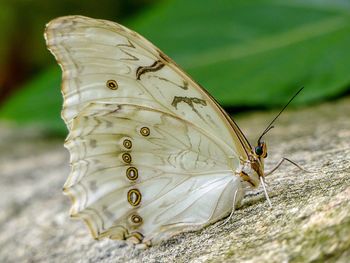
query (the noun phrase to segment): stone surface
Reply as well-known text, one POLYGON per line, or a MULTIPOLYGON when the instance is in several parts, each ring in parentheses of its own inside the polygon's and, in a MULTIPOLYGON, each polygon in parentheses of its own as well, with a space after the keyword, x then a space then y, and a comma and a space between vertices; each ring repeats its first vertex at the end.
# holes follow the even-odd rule
MULTIPOLYGON (((121 242, 108 240, 96 241, 91 238, 82 222, 70 220, 68 214, 70 203, 67 197, 62 195, 61 188, 69 172, 68 153, 62 146, 63 139, 46 138, 35 129, 14 128, 2 122, 0 128, 0 262, 209 262, 350 262, 350 97, 344 99, 302 109, 288 109, 281 117, 275 127, 267 137, 269 154, 266 165, 267 171, 284 155, 316 173, 305 173, 288 164, 283 165, 272 175, 266 178, 273 208, 269 208, 261 188, 247 193, 241 208, 236 211, 228 224, 221 226, 222 221, 196 232, 184 233, 158 245, 145 250, 136 249, 121 242)), ((249 138, 255 139, 277 112, 260 113, 256 112, 235 118, 249 138)))

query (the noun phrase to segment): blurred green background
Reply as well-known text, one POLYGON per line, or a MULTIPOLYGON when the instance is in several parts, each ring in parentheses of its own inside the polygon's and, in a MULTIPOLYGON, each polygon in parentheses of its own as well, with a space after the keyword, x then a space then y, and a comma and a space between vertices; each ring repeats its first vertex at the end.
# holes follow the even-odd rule
POLYGON ((50 20, 59 16, 76 14, 111 20, 124 24, 147 38, 185 69, 196 81, 200 83, 227 109, 234 115, 238 111, 249 109, 281 107, 302 85, 306 87, 293 104, 298 105, 306 105, 340 97, 348 94, 350 81, 350 0, 311 0, 307 1, 297 0, 156 0, 98 0, 75 1, 71 0, 51 1, 35 0, 0 0, 0 119, 16 121, 21 124, 37 125, 55 134, 66 134, 66 129, 60 115, 62 100, 60 92, 61 72, 53 57, 46 49, 43 37, 44 26, 50 20))

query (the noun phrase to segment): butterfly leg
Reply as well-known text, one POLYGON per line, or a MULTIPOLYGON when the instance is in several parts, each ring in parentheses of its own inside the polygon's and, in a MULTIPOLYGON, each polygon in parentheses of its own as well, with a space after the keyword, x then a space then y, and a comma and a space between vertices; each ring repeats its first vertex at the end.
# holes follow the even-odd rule
POLYGON ((267 200, 270 207, 271 208, 272 208, 272 204, 268 195, 265 185, 264 177, 260 176, 260 181, 263 187, 264 192, 266 199, 267 200))
POLYGON ((287 158, 283 157, 274 168, 264 174, 264 176, 267 176, 271 174, 277 170, 284 161, 288 161, 289 162, 301 170, 308 173, 312 173, 312 172, 305 169, 301 167, 301 166, 287 158))
POLYGON ((235 192, 233 200, 232 209, 232 210, 229 216, 223 223, 219 225, 220 227, 223 226, 229 222, 232 217, 235 210, 236 196, 237 198, 238 188, 235 192))

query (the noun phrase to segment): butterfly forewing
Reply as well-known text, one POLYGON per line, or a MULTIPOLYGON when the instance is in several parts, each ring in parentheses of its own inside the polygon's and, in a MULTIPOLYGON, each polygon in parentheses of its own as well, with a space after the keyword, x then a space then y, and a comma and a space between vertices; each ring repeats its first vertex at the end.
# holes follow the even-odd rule
POLYGON ((47 44, 63 68, 64 74, 63 92, 65 99, 63 116, 68 124, 89 102, 129 103, 157 109, 177 115, 201 127, 213 136, 224 138, 229 147, 234 150, 233 154, 238 152, 244 155, 244 151, 225 116, 221 112, 218 105, 191 79, 166 56, 151 43, 136 33, 118 24, 103 20, 98 20, 76 16, 59 18, 49 23, 46 32, 47 44))

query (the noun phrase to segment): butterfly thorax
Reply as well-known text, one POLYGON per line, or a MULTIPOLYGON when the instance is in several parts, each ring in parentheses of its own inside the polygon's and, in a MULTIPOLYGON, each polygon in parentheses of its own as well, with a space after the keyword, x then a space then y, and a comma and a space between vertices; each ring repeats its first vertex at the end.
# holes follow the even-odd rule
POLYGON ((247 184, 248 182, 248 186, 255 187, 259 186, 260 182, 260 177, 264 177, 264 158, 266 158, 267 154, 267 150, 265 142, 261 142, 253 149, 251 151, 248 155, 248 159, 241 159, 239 168, 236 170, 236 174, 238 174, 243 182, 243 183, 247 184))

